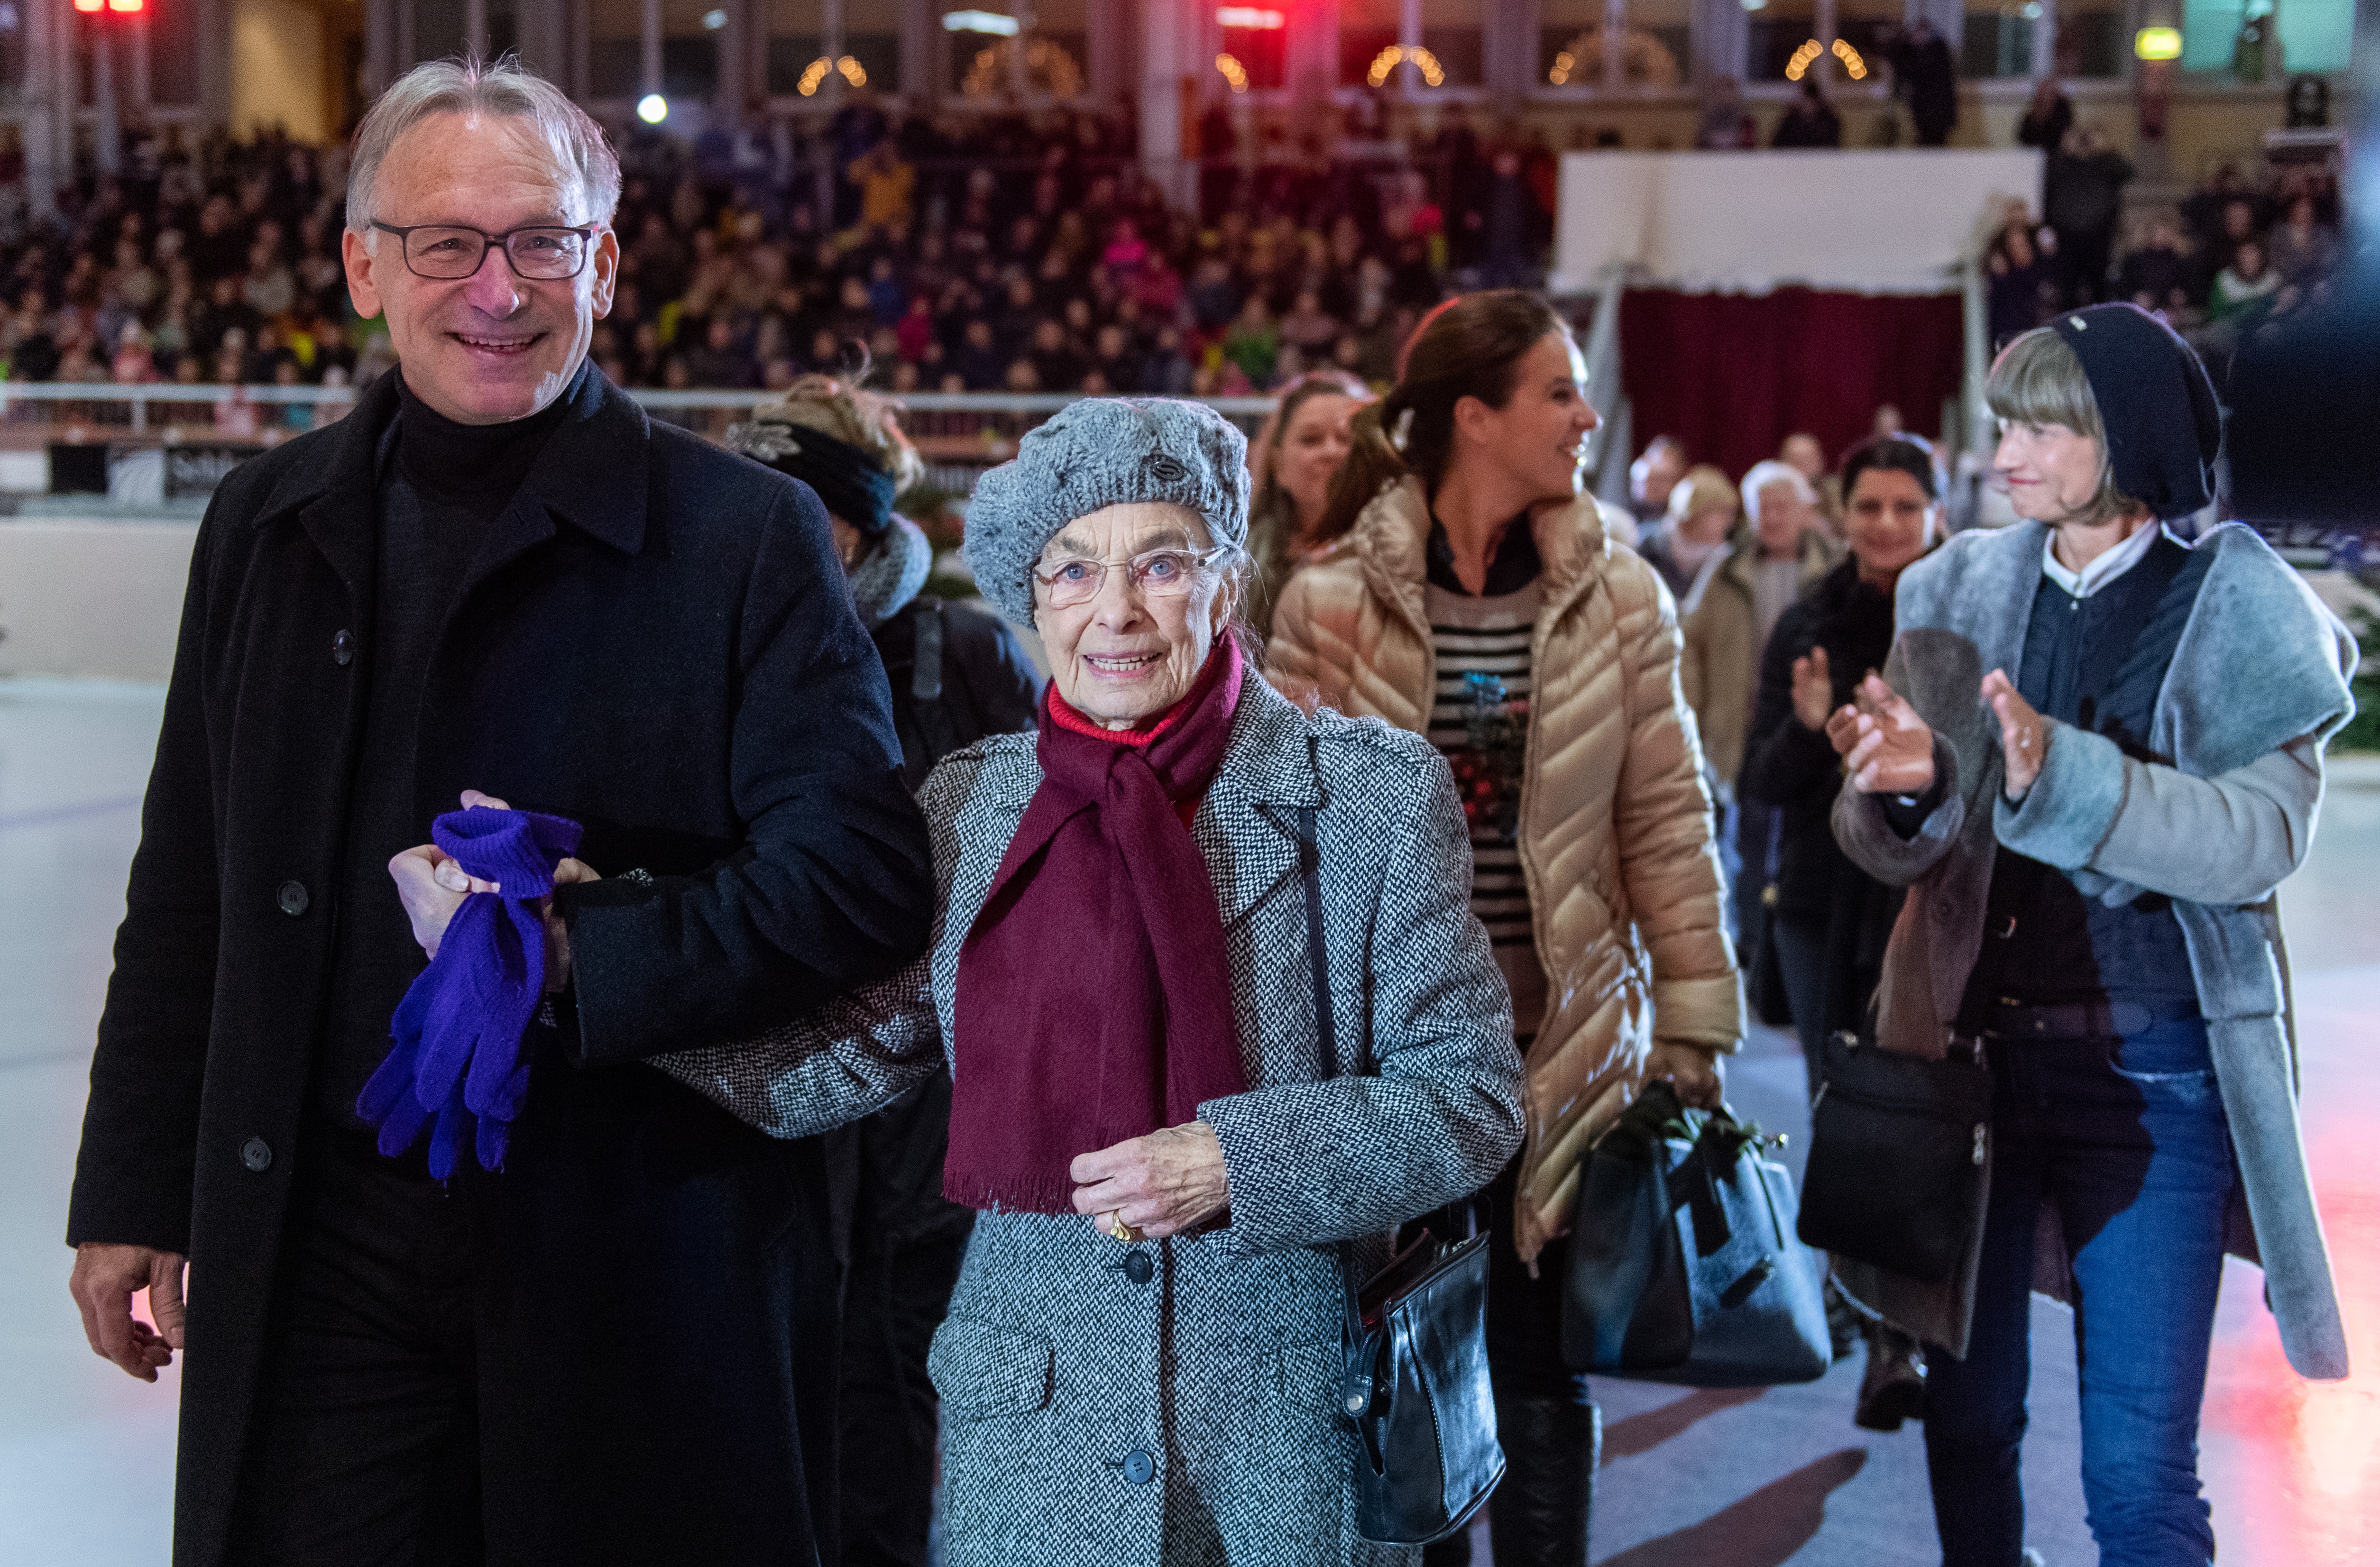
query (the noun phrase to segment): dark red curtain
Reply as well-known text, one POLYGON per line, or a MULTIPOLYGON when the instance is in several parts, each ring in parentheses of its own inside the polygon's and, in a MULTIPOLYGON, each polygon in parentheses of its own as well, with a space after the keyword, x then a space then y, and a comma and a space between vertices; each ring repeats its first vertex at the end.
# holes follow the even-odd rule
POLYGON ((1660 433, 1682 439, 1695 461, 1714 462, 1737 480, 1754 463, 1775 455, 1785 435, 1805 430, 1818 436, 1832 462, 1849 444, 1868 435, 1878 406, 1895 404, 1909 430, 1931 438, 1939 431, 1944 400, 1959 394, 1963 370, 1961 301, 1958 296, 1873 296, 1785 287, 1762 297, 1631 289, 1621 301, 1622 383, 1633 406, 1633 438, 1639 452, 1660 433))

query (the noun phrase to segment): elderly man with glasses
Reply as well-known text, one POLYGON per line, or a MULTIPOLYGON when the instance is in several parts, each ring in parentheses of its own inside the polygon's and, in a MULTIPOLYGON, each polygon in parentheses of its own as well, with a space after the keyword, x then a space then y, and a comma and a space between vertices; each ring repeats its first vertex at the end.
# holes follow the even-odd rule
POLYGON ((359 128, 347 199, 346 278, 359 311, 384 317, 401 361, 343 421, 258 457, 225 480, 201 528, 99 1046, 68 1225, 75 1294, 95 1351, 148 1381, 186 1349, 176 1562, 488 1563, 833 1561, 834 1270, 818 1151, 755 1132, 647 1064, 655 1054, 767 1026, 901 966, 923 946, 931 900, 923 827, 905 789, 882 667, 853 612, 821 505, 806 486, 648 419, 586 359, 616 281, 618 165, 598 128, 552 87, 511 65, 426 64, 390 88, 359 128), (501 872, 476 856, 499 821, 540 853, 501 872))

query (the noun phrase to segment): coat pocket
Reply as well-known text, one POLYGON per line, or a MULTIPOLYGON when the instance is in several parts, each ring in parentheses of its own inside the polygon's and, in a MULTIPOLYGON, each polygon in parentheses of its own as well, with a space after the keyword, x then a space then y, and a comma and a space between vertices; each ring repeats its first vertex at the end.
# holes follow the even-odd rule
POLYGON ((1054 1392, 1054 1354, 1049 1342, 1040 1337, 974 1318, 952 1317, 932 1336, 927 1369, 948 1417, 968 1421, 1030 1413, 1048 1407, 1054 1392))

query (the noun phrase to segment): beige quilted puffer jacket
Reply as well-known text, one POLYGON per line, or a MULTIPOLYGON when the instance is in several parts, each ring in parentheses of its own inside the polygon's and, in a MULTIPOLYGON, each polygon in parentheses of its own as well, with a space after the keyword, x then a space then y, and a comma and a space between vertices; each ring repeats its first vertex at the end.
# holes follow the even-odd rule
MULTIPOLYGON (((1569 1228, 1582 1155, 1632 1099, 1656 1046, 1729 1052, 1742 1041, 1744 1011, 1731 947, 1721 922, 1721 884, 1694 724, 1678 680, 1681 637, 1673 601, 1653 570, 1626 547, 1609 542, 1593 501, 1585 499, 1536 515, 1545 596, 1536 631, 1518 847, 1550 998, 1528 1053, 1516 1238, 1524 1261, 1569 1228)), ((1419 481, 1411 478, 1383 491, 1333 551, 1292 577, 1280 596, 1268 652, 1268 677, 1287 694, 1425 733, 1437 674, 1423 595, 1428 514, 1419 481)))

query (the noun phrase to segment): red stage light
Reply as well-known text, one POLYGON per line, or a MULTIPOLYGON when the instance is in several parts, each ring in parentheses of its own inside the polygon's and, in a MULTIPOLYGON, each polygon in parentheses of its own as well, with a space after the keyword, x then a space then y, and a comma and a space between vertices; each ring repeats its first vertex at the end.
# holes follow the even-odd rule
POLYGON ((119 13, 138 13, 144 9, 145 0, 108 0, 109 10, 119 13))
POLYGON ((75 8, 79 11, 92 13, 100 12, 103 7, 103 0, 74 0, 75 8))

